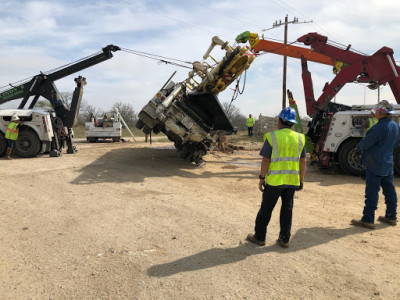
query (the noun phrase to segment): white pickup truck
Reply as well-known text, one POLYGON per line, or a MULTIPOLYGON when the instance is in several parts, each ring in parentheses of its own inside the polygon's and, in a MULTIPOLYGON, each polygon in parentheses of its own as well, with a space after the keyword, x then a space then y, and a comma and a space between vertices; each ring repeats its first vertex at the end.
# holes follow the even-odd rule
POLYGON ((90 122, 85 122, 85 131, 86 137, 88 142, 96 142, 100 139, 110 139, 114 142, 118 142, 121 140, 122 126, 119 114, 115 113, 114 112, 113 117, 109 118, 98 118, 92 117, 90 122))

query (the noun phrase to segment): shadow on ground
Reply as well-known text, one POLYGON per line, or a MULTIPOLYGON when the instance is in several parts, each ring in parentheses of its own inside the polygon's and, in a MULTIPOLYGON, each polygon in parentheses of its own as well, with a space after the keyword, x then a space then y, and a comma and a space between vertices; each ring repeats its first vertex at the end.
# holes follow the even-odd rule
MULTIPOLYGON (((90 184, 106 182, 143 182, 145 178, 162 176, 164 177, 173 176, 191 178, 203 178, 226 177, 242 179, 247 178, 256 178, 256 170, 237 170, 230 172, 225 171, 219 172, 212 172, 208 171, 204 167, 204 171, 199 174, 192 171, 198 167, 195 164, 187 162, 179 157, 175 149, 167 148, 126 148, 111 150, 90 164, 76 171, 81 174, 75 179, 70 182, 73 184, 90 184)), ((222 163, 217 161, 215 164, 222 163)), ((215 162, 209 162, 211 165, 215 162)))
MULTIPOLYGON (((147 272, 149 276, 158 277, 164 277, 173 275, 179 273, 193 271, 215 267, 221 265, 229 264, 244 260, 249 256, 262 254, 270 252, 287 253, 300 251, 333 241, 350 235, 362 233, 369 229, 353 227, 338 229, 330 227, 316 227, 299 229, 291 239, 290 248, 284 249, 276 244, 265 247, 260 247, 251 243, 245 243, 233 248, 214 248, 186 257, 168 263, 156 265, 149 268, 147 272)), ((388 227, 382 224, 377 224, 376 230, 388 227)))

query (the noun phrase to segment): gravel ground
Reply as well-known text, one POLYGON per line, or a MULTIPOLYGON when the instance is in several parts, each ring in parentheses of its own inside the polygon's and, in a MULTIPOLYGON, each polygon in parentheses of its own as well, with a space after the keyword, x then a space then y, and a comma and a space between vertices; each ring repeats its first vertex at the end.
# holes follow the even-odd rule
MULTIPOLYGON (((363 206, 364 182, 360 178, 319 170, 315 167, 308 167, 304 191, 296 192, 291 244, 286 250, 276 244, 279 228, 279 202, 275 210, 268 230, 266 246, 260 247, 245 241, 247 234, 253 231, 254 222, 261 200, 261 192, 257 189, 260 161, 258 144, 247 144, 244 150, 231 153, 212 152, 205 156, 206 163, 200 167, 189 164, 179 158, 172 144, 155 142, 151 146, 138 138, 138 142, 89 144, 82 141, 77 143, 79 153, 55 158, 45 156, 29 159, 0 160, 0 167, 3 172, 0 196, 0 251, 2 258, 0 265, 0 299, 339 299, 400 299, 399 228, 378 223, 374 231, 349 225, 351 218, 360 218, 363 206)), ((385 206, 381 195, 377 216, 384 214, 385 206)), ((396 187, 399 194, 400 182, 396 177, 396 187)))

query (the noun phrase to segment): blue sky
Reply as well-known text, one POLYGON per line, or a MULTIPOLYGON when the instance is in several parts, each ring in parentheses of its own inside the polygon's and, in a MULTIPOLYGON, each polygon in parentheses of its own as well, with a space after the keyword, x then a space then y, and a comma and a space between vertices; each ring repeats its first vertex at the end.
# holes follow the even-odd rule
MULTIPOLYGON (((316 32, 328 36, 329 40, 346 45, 351 43, 353 48, 371 55, 383 46, 393 47, 395 59, 400 59, 399 21, 400 3, 394 0, 388 1, 300 1, 256 0, 251 2, 235 1, 50 1, 15 1, 3 0, 0 9, 0 66, 0 87, 55 68, 99 51, 108 44, 114 44, 121 47, 188 61, 200 60, 210 44, 212 37, 216 35, 233 45, 237 35, 247 30, 265 35, 266 38, 283 40, 283 27, 261 32, 270 27, 277 20, 283 20, 287 13, 290 21, 296 16, 300 22, 313 20, 313 23, 289 25, 288 41, 292 42, 307 32, 316 32)), ((190 70, 160 63, 154 60, 119 51, 115 53, 112 59, 57 81, 56 85, 61 92, 72 92, 75 86, 73 79, 79 75, 86 77, 87 81, 83 98, 90 104, 107 110, 117 101, 131 103, 138 113, 176 69, 175 81, 183 81, 190 70)), ((257 58, 248 71, 245 90, 233 103, 245 114, 276 116, 281 109, 282 89, 282 56, 267 54, 257 58)), ((377 91, 372 91, 359 84, 347 84, 336 97, 336 102, 347 104, 372 104, 377 102, 377 91)), ((293 93, 302 115, 306 115, 299 60, 288 58, 287 86, 293 93)), ((332 80, 334 76, 329 66, 310 63, 309 68, 313 77, 315 97, 321 94, 324 83, 332 80)), ((381 89, 381 99, 395 100, 387 85, 381 89)), ((231 101, 232 92, 229 88, 218 95, 221 102, 231 101)), ((6 106, 17 106, 20 102, 16 100, 6 106)), ((218 47, 211 53, 218 57, 218 47)))

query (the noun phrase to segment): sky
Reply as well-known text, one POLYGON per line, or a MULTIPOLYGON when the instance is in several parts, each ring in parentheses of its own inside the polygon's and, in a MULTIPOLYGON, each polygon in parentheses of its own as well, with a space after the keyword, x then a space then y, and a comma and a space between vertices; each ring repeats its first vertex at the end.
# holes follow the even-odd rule
MULTIPOLYGON (((353 49, 371 55, 384 46, 393 48, 395 60, 400 60, 400 22, 398 18, 400 11, 400 2, 395 0, 382 1, 374 0, 354 1, 308 0, 301 1, 287 0, 254 0, 250 2, 227 0, 214 1, 206 0, 169 1, 165 0, 147 1, 143 0, 83 1, 68 0, 46 1, 2 0, 0 8, 0 66, 0 90, 8 89, 7 85, 59 67, 100 51, 104 47, 110 44, 126 49, 144 52, 189 62, 200 61, 210 44, 213 36, 217 36, 235 46, 235 37, 246 30, 267 38, 283 42, 284 26, 272 28, 275 21, 298 18, 299 24, 288 24, 288 43, 293 42, 302 35, 314 32, 327 36, 329 41, 346 45, 351 44, 353 49)), ((111 59, 54 82, 60 92, 72 92, 75 87, 74 78, 80 75, 86 78, 87 84, 84 89, 83 99, 89 104, 108 111, 115 102, 130 103, 137 113, 153 97, 175 70, 174 82, 186 80, 189 69, 165 63, 123 51, 116 51, 111 59)), ((244 114, 276 116, 282 108, 283 57, 275 54, 266 54, 257 57, 247 72, 246 81, 242 78, 240 86, 244 86, 244 92, 232 103, 244 114)), ((348 83, 337 95, 335 101, 346 105, 361 104, 376 104, 378 97, 378 90, 370 90, 363 84, 348 83)), ((288 57, 286 87, 292 91, 302 117, 306 116, 300 60, 288 57)), ((325 83, 333 79, 332 67, 309 62, 309 69, 312 75, 315 97, 318 98, 325 83)), ((218 95, 220 102, 230 102, 233 95, 234 84, 218 95)), ((380 99, 387 99, 395 103, 394 97, 388 85, 380 89, 380 99)), ((0 106, 4 108, 17 107, 21 101, 15 100, 0 106)), ((211 54, 217 58, 223 54, 222 49, 216 47, 211 54)))

